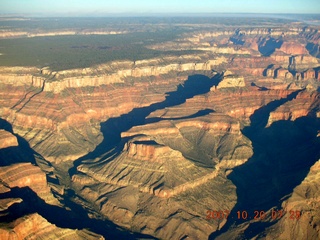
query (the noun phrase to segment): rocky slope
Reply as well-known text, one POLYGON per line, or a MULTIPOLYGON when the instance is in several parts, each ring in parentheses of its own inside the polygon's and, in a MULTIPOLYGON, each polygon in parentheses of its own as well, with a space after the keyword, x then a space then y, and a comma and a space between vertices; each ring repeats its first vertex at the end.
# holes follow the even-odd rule
POLYGON ((310 171, 307 176, 302 182, 302 183, 295 188, 291 197, 282 203, 282 207, 287 214, 278 222, 273 226, 269 229, 265 230, 267 234, 266 239, 279 239, 283 238, 298 239, 319 239, 320 235, 319 221, 320 211, 319 186, 320 182, 319 177, 320 163, 318 160, 310 169, 310 171))
POLYGON ((209 206, 213 208, 229 210, 234 206, 236 198, 232 184, 224 177, 225 173, 219 169, 227 169, 243 163, 252 155, 251 143, 240 133, 240 124, 234 119, 226 115, 216 114, 184 120, 178 120, 186 115, 183 106, 179 118, 176 114, 176 120, 163 120, 158 122, 132 128, 127 132, 123 132, 121 136, 124 141, 117 149, 112 150, 100 160, 82 164, 77 167, 77 174, 73 176, 72 183, 80 197, 94 204, 94 208, 120 225, 162 238, 180 239, 187 236, 192 239, 207 238, 209 232, 221 227, 225 221, 217 222, 209 222, 204 218, 209 206), (189 195, 198 196, 189 200, 189 195), (98 190, 95 186, 100 186, 98 190), (82 187, 85 183, 86 187, 82 187))
MULTIPOLYGON (((1 221, 0 230, 0 239, 45 239, 49 238, 70 239, 70 237, 77 239, 104 239, 103 237, 86 230, 75 230, 64 228, 60 228, 49 222, 39 214, 33 212, 33 207, 29 202, 31 199, 31 204, 37 204, 36 199, 41 203, 42 201, 46 204, 58 206, 61 204, 58 201, 53 195, 49 186, 48 185, 45 173, 38 167, 26 162, 27 163, 19 163, 8 166, 0 167, 0 217, 1 221), (22 189, 29 189, 23 193, 22 189), (27 196, 29 191, 30 192, 29 196, 27 196), (32 194, 35 194, 32 198, 32 194)), ((0 135, 3 142, 0 152, 5 148, 14 147, 18 146, 17 138, 7 131, 1 130, 0 135)))
POLYGON ((102 236, 85 230, 74 230, 61 228, 57 227, 53 224, 50 223, 45 219, 35 212, 34 214, 27 215, 22 218, 20 218, 13 222, 9 224, 5 228, 1 227, 0 230, 0 235, 1 239, 71 239, 69 238, 76 239, 104 239, 102 236))
POLYGON ((156 59, 148 61, 132 62, 115 62, 109 65, 100 66, 96 69, 64 71, 60 73, 47 72, 42 69, 42 74, 31 69, 21 69, 21 74, 12 74, 16 69, 2 68, 1 83, 9 93, 1 92, 1 117, 12 123, 15 132, 24 137, 34 149, 47 159, 51 161, 74 160, 92 150, 101 140, 98 123, 111 117, 118 116, 127 112, 136 107, 146 106, 163 99, 165 93, 174 90, 178 84, 183 82, 189 73, 210 70, 214 64, 218 64, 224 59, 209 60, 202 63, 190 62, 190 55, 183 58, 156 59), (186 62, 179 64, 167 64, 168 61, 180 61, 186 62), (141 78, 145 77, 146 81, 140 82, 141 78))
POLYGON ((0 129, 0 149, 11 147, 13 147, 18 146, 18 142, 16 137, 12 134, 11 133, 6 131, 2 129, 0 129))
MULTIPOLYGON (((275 122, 282 120, 282 116, 277 117, 276 112, 290 111, 293 120, 309 115, 317 111, 319 104, 319 93, 297 92, 285 90, 278 90, 260 91, 259 88, 253 87, 245 90, 239 89, 231 91, 213 89, 204 96, 198 96, 187 100, 185 104, 152 112, 147 119, 150 123, 132 128, 128 131, 121 134, 123 142, 100 159, 82 164, 77 167, 77 174, 72 177, 73 185, 80 197, 94 204, 94 208, 113 219, 123 226, 144 229, 142 223, 152 216, 152 211, 139 216, 145 204, 140 203, 142 195, 149 194, 149 199, 170 199, 174 202, 182 197, 213 183, 221 177, 225 179, 225 173, 229 174, 230 170, 246 163, 253 153, 250 140, 243 135, 240 128, 240 123, 237 119, 241 119, 242 124, 249 124, 256 120, 250 118, 254 113, 265 105, 281 101, 294 93, 298 95, 290 101, 284 102, 270 113, 269 125, 271 117, 275 122), (116 199, 127 199, 128 192, 135 198, 121 203, 121 208, 115 207, 113 197, 117 196, 116 199), (197 116, 200 110, 210 109, 220 113, 211 113, 203 117, 197 116), (294 111, 295 106, 306 106, 306 112, 300 111, 294 111), (104 187, 97 192, 96 185, 109 187, 104 187), (81 188, 85 184, 87 188, 81 188)), ((192 226, 193 222, 188 220, 187 227, 176 229, 169 235, 148 226, 148 233, 155 232, 155 236, 161 238, 175 238, 179 239, 186 233, 186 229, 193 229, 187 232, 191 239, 208 236, 206 225, 201 228, 192 226)), ((199 215, 207 211, 199 201, 194 199, 195 208, 193 210, 199 215)), ((226 221, 210 222, 217 229, 221 229, 226 221)), ((209 203, 213 209, 231 210, 233 208, 227 208, 209 203)), ((207 199, 214 196, 200 194, 207 199)), ((236 197, 235 193, 229 192, 230 196, 236 197)), ((268 117, 263 123, 268 124, 268 117)), ((214 189, 221 188, 214 185, 214 189)), ((180 200, 177 204, 184 204, 180 200)))
POLYGON ((58 202, 53 196, 47 182, 45 173, 43 173, 39 167, 34 166, 30 163, 20 163, 18 164, 14 164, 9 166, 1 167, 0 170, 0 180, 3 185, 12 188, 19 188, 30 187, 31 190, 36 193, 38 197, 42 199, 49 204, 56 204, 57 206, 58 202))
POLYGON ((174 41, 148 45, 153 50, 197 50, 201 53, 162 57, 136 61, 116 61, 81 69, 72 69, 55 72, 46 67, 40 69, 33 67, 1 67, 0 72, 0 132, 0 158, 1 222, 0 235, 4 238, 59 238, 93 239, 105 237, 131 239, 142 237, 166 239, 211 239, 259 238, 309 237, 316 239, 319 235, 317 214, 318 166, 316 162, 319 158, 319 63, 317 56, 306 44, 318 44, 317 33, 299 26, 272 28, 229 27, 225 30, 193 32, 174 41), (274 208, 304 212, 300 220, 293 222, 288 214, 274 221, 271 215, 274 208), (256 210, 266 211, 267 219, 236 219, 238 210, 252 213, 256 210), (211 212, 222 211, 225 215, 217 219, 211 212))

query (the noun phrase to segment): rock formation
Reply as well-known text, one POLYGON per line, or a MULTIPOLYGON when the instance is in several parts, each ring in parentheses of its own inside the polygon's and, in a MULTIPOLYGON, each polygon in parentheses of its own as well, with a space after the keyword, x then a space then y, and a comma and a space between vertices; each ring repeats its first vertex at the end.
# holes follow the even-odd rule
POLYGON ((320 235, 320 230, 319 226, 320 218, 320 204, 319 187, 320 181, 319 179, 320 161, 317 161, 310 169, 310 171, 307 176, 300 185, 295 188, 290 198, 283 202, 282 207, 286 213, 286 214, 282 219, 269 229, 266 230, 267 234, 266 239, 290 238, 311 239, 319 239, 320 235))
MULTIPOLYGON (((270 21, 257 26, 225 24, 223 28, 218 24, 183 25, 187 30, 176 39, 161 42, 149 38, 147 49, 155 53, 153 57, 134 61, 125 59, 73 69, 55 70, 49 67, 5 66, 0 67, 0 226, 0 238, 9 239, 43 238, 108 239, 155 238, 170 239, 234 239, 239 236, 245 239, 258 238, 286 238, 317 239, 319 235, 318 202, 318 180, 320 95, 319 90, 319 34, 317 29, 303 27, 298 23, 278 26, 270 21), (277 208, 302 212, 301 218, 293 222, 288 214, 272 220, 272 211, 277 208), (265 211, 266 219, 237 219, 237 211, 265 211), (180 57, 174 51, 181 51, 180 57)), ((126 34, 133 30, 128 27, 114 29, 108 25, 105 29, 11 30, 1 31, 0 38, 98 34, 126 34)), ((141 32, 155 30, 143 25, 141 32)))
POLYGON ((18 187, 19 188, 28 187, 38 195, 42 199, 49 204, 58 204, 57 200, 53 196, 47 182, 45 173, 43 173, 39 167, 34 166, 30 163, 19 163, 21 164, 16 164, 0 168, 0 179, 1 183, 10 188, 18 187))
POLYGON ((12 134, 11 133, 6 131, 2 129, 0 129, 0 149, 11 147, 18 146, 17 138, 12 134))
POLYGON ((236 87, 243 87, 245 86, 245 82, 243 77, 239 76, 231 75, 227 75, 229 76, 224 76, 223 80, 221 81, 217 87, 217 88, 221 88, 236 87))
POLYGON ((294 121, 298 118, 306 116, 313 114, 315 114, 312 109, 316 110, 320 105, 320 99, 318 93, 300 92, 295 99, 282 105, 274 111, 270 113, 268 121, 268 125, 281 120, 290 120, 294 121), (306 107, 302 109, 301 106, 302 106, 306 107))
POLYGON ((23 217, 18 219, 10 224, 5 228, 0 227, 0 235, 1 239, 62 239, 79 239, 77 240, 84 239, 100 239, 100 240, 104 239, 102 236, 85 230, 74 230, 61 228, 57 227, 53 224, 50 223, 45 219, 38 214, 34 213, 23 217))
POLYGON ((284 42, 279 49, 279 51, 281 51, 287 54, 292 55, 302 55, 307 54, 307 49, 303 45, 296 42, 284 42))

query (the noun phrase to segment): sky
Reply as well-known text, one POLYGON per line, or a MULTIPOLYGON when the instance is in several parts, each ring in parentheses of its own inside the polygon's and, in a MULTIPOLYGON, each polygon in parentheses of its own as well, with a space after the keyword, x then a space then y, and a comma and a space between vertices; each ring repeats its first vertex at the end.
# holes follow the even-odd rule
POLYGON ((101 16, 111 14, 150 14, 165 13, 169 14, 180 13, 316 13, 320 14, 320 0, 0 0, 0 15, 7 15, 13 14, 24 15, 44 15, 57 16, 61 15, 80 16, 84 15, 89 16, 101 16))

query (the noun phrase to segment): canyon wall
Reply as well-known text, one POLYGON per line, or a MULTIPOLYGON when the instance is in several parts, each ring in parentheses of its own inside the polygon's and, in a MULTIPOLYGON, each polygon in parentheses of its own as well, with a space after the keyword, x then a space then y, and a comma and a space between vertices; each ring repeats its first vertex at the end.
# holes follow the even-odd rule
POLYGON ((97 239, 102 240, 105 238, 100 235, 90 232, 86 230, 74 230, 70 229, 60 228, 50 223, 40 215, 35 213, 23 217, 18 219, 10 224, 10 226, 5 228, 0 228, 0 237, 3 239, 37 239, 41 238, 46 239, 70 239, 70 238, 79 240, 84 239, 97 239))
POLYGON ((319 179, 320 161, 317 161, 310 169, 310 171, 302 183, 295 188, 291 197, 284 202, 282 206, 286 214, 281 220, 274 225, 270 231, 266 231, 267 233, 266 239, 285 238, 318 239, 320 236, 319 220, 320 212, 320 200, 319 191, 320 181, 319 179))
POLYGON ((0 129, 0 149, 11 147, 18 146, 17 138, 12 134, 11 133, 6 131, 2 129, 0 129))
MULTIPOLYGON (((304 236, 318 237, 317 200, 317 163, 313 162, 317 155, 320 108, 318 72, 319 62, 317 56, 304 41, 318 45, 317 33, 298 27, 287 28, 228 28, 189 33, 176 40, 146 46, 154 50, 196 50, 193 54, 160 57, 134 61, 115 61, 80 69, 54 71, 47 67, 0 67, 0 149, 1 165, 0 169, 1 217, 9 217, 10 221, 0 228, 0 236, 7 238, 56 238, 97 239, 121 227, 131 233, 136 232, 162 239, 206 239, 213 233, 223 239, 232 231, 251 237, 260 236, 256 232, 248 233, 257 224, 270 224, 270 231, 266 231, 266 238, 304 236), (305 211, 301 221, 302 231, 285 216, 277 222, 267 220, 235 222, 230 218, 211 219, 210 210, 231 212, 248 208, 248 204, 268 211, 280 202, 287 211, 294 209, 305 211), (16 206, 21 207, 23 214, 17 215, 16 206), (101 231, 96 226, 106 226, 107 230, 101 231), (69 221, 59 225, 64 217, 69 221), (51 212, 63 213, 58 217, 51 212), (81 227, 91 230, 75 230, 81 227), (111 229, 109 220, 115 224, 111 229), (21 151, 28 152, 24 157, 21 151)), ((2 33, 4 37, 70 34, 108 34, 102 31, 86 32, 53 31, 34 33, 2 33)))

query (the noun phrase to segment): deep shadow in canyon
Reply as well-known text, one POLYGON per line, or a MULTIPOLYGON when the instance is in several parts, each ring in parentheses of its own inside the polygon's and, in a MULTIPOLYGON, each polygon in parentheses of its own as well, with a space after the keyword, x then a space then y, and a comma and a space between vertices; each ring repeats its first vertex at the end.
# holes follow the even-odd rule
POLYGON ((0 149, 0 166, 7 166, 15 163, 30 162, 34 165, 36 165, 36 160, 35 155, 36 155, 40 158, 42 157, 41 156, 33 150, 30 147, 28 142, 23 138, 17 134, 14 133, 11 124, 5 120, 0 118, 0 129, 3 129, 12 134, 17 138, 18 146, 14 146, 2 149, 0 149))
POLYGON ((101 220, 89 218, 86 211, 80 206, 68 200, 66 204, 71 210, 67 210, 57 206, 47 204, 34 192, 28 187, 19 188, 15 187, 9 192, 0 194, 0 199, 11 198, 19 198, 23 199, 23 202, 11 205, 6 212, 8 214, 0 217, 0 222, 10 222, 16 220, 16 219, 33 213, 37 213, 50 222, 61 228, 78 229, 87 229, 103 236, 107 239, 156 239, 152 237, 144 234, 130 232, 119 227, 110 221, 106 220, 101 220))
POLYGON ((308 44, 307 42, 306 49, 308 50, 309 54, 315 57, 320 58, 320 49, 319 44, 315 44, 311 42, 309 42, 308 44))
POLYGON ((208 115, 209 114, 215 112, 214 110, 210 109, 202 109, 204 110, 200 110, 194 114, 188 116, 173 118, 163 118, 159 117, 149 118, 146 119, 146 124, 160 122, 158 121, 167 120, 185 120, 194 118, 208 115))
MULTIPOLYGON (((163 120, 162 118, 154 118, 146 119, 149 114, 157 110, 163 109, 167 107, 171 107, 182 104, 188 99, 198 95, 209 93, 211 86, 217 86, 220 81, 222 80, 223 74, 218 74, 211 78, 204 75, 190 75, 186 81, 178 86, 176 91, 168 92, 164 101, 152 104, 146 107, 136 108, 126 114, 121 115, 120 117, 112 118, 101 124, 101 131, 103 134, 103 140, 95 149, 95 150, 80 158, 74 162, 74 167, 68 171, 71 176, 76 173, 76 167, 80 165, 83 161, 89 162, 94 159, 98 158, 102 158, 104 159, 111 155, 114 157, 118 155, 123 148, 126 139, 121 139, 121 133, 126 131, 135 126, 143 125, 149 123, 154 123, 163 120)), ((208 114, 214 110, 206 109, 187 117, 191 118, 208 114)))
POLYGON ((258 48, 259 52, 264 56, 269 56, 273 53, 275 52, 276 48, 278 49, 282 46, 283 42, 282 38, 276 39, 272 37, 270 37, 265 39, 264 39, 259 43, 258 48))
MULTIPOLYGON (((149 239, 153 237, 137 233, 132 233, 117 226, 110 221, 104 220, 92 219, 88 217, 87 212, 83 207, 77 204, 72 199, 77 195, 71 190, 67 190, 67 194, 64 197, 63 204, 71 209, 71 211, 55 206, 47 204, 41 199, 28 187, 22 188, 13 188, 10 193, 0 194, 0 199, 5 198, 18 197, 23 199, 22 203, 12 205, 8 210, 9 214, 0 220, 5 222, 12 221, 27 214, 33 213, 37 212, 50 222, 60 227, 74 229, 81 229, 86 228, 94 232, 102 235, 109 239, 134 239, 138 238, 149 239)), ((217 86, 224 75, 219 74, 212 78, 202 75, 195 75, 191 76, 185 81, 183 85, 179 85, 176 91, 167 93, 165 100, 161 102, 152 104, 150 106, 134 109, 128 113, 116 118, 112 118, 101 124, 101 128, 104 138, 103 142, 92 152, 76 161, 74 168, 69 171, 70 175, 76 172, 76 166, 80 164, 83 160, 90 160, 99 157, 103 154, 107 155, 110 150, 115 150, 118 154, 122 149, 123 145, 127 138, 121 140, 121 133, 130 129, 130 128, 148 123, 155 123, 164 119, 156 118, 145 119, 153 111, 182 104, 189 98, 202 94, 209 93, 211 86, 217 86)), ((35 165, 37 164, 35 157, 36 153, 30 147, 27 141, 18 135, 13 133, 12 126, 6 121, 1 119, 0 124, 0 128, 8 131, 15 135, 18 139, 19 146, 0 150, 0 156, 2 165, 9 165, 20 162, 30 162, 35 165), (14 155, 18 153, 18 157, 14 155)), ((214 111, 210 109, 205 109, 189 116, 178 118, 174 118, 175 120, 192 118, 206 115, 214 111)))
MULTIPOLYGON (((2 211, 2 214, 8 214, 0 216, 0 223, 4 222, 8 223, 13 221, 28 214, 37 213, 50 222, 58 227, 74 229, 88 229, 103 236, 107 239, 154 239, 153 237, 143 234, 130 232, 126 229, 123 229, 110 221, 94 219, 89 218, 85 209, 72 201, 67 196, 63 201, 64 205, 71 209, 70 211, 60 207, 48 204, 40 198, 28 187, 13 187, 10 192, 2 193, 0 195, 0 199, 13 198, 20 198, 24 201, 21 203, 16 203, 10 206, 7 211, 2 211)), ((45 161, 45 164, 49 164, 43 157, 32 149, 26 140, 13 132, 12 125, 8 122, 0 118, 0 129, 3 129, 11 133, 18 138, 18 146, 0 149, 0 166, 7 166, 18 163, 31 163, 34 165, 41 165, 45 161)), ((52 180, 47 174, 47 181, 51 182, 52 180)), ((73 196, 74 194, 69 190, 68 195, 73 196)))
MULTIPOLYGON (((287 120, 277 121, 266 127, 270 113, 283 104, 295 98, 299 91, 297 91, 282 99, 273 101, 257 110, 254 113, 251 117, 251 125, 243 129, 243 134, 247 136, 252 142, 254 153, 252 157, 245 164, 235 168, 228 177, 235 185, 237 189, 237 203, 232 210, 226 223, 222 229, 211 234, 209 239, 214 239, 220 237, 219 239, 223 239, 223 234, 240 224, 253 219, 254 215, 254 211, 266 211, 272 208, 281 209, 281 203, 292 193, 294 188, 302 182, 309 172, 310 168, 320 157, 320 142, 316 135, 320 129, 320 120, 311 113, 310 116, 301 117, 293 121, 287 120), (248 220, 238 219, 237 211, 247 211, 248 215, 248 220)), ((274 223, 261 221, 250 225, 238 239, 250 239, 262 232, 268 227, 274 223)))

